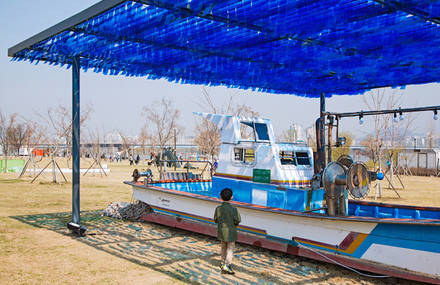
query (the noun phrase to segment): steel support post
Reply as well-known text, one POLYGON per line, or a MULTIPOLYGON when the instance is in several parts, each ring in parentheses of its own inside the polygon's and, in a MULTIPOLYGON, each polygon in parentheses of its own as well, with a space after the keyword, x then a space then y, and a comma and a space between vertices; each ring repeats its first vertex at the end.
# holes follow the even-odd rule
POLYGON ((332 132, 333 128, 334 118, 333 116, 329 116, 328 119, 329 119, 328 123, 328 127, 327 131, 328 135, 328 146, 327 157, 327 161, 330 162, 332 161, 332 132))
POLYGON ((320 131, 320 141, 321 139, 320 145, 320 149, 318 150, 320 158, 321 158, 322 168, 324 168, 326 164, 325 157, 325 109, 325 94, 321 92, 320 99, 320 118, 321 122, 320 127, 319 133, 320 131))
POLYGON ((74 56, 72 63, 72 171, 72 221, 79 225, 80 221, 80 59, 78 56, 74 56))

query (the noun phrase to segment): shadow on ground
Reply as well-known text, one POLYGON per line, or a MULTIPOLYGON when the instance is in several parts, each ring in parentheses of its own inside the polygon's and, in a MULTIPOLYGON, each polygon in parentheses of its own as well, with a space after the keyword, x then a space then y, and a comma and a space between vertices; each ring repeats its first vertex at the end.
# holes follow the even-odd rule
POLYGON ((71 221, 71 213, 59 213, 18 216, 10 217, 36 227, 45 228, 76 239, 95 248, 166 274, 182 281, 197 284, 328 284, 347 283, 358 284, 362 283, 377 284, 387 280, 375 280, 361 277, 344 269, 328 264, 293 256, 288 256, 283 254, 245 245, 237 245, 234 257, 234 270, 238 273, 234 276, 220 274, 219 269, 220 262, 218 241, 213 238, 181 230, 150 223, 125 221, 103 216, 100 211, 81 212, 81 224, 86 225, 88 235, 84 237, 77 237, 70 234, 66 227, 67 222, 71 221))

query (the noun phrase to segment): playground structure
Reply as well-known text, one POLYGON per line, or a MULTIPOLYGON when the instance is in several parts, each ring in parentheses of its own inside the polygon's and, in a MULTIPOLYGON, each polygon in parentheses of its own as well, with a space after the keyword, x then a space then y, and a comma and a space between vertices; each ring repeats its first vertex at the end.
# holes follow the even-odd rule
POLYGON ((30 172, 32 176, 35 175, 31 181, 32 184, 50 165, 50 167, 52 174, 52 183, 61 183, 57 176, 57 173, 62 176, 65 182, 67 182, 67 179, 64 174, 62 170, 56 160, 56 155, 58 151, 57 146, 53 146, 50 150, 50 160, 41 170, 39 167, 37 162, 41 161, 41 156, 37 156, 32 152, 25 164, 23 169, 18 178, 20 178, 26 174, 26 172, 30 172), (37 161, 36 157, 40 157, 40 161, 37 161), (39 172, 37 174, 37 168, 39 172))

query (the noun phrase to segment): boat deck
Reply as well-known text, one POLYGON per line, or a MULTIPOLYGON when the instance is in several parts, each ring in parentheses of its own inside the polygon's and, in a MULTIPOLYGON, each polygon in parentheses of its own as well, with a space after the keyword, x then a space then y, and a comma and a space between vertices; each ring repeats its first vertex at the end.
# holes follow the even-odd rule
MULTIPOLYGON (((432 221, 440 222, 440 208, 411 206, 380 203, 354 200, 349 200, 348 207, 348 216, 364 218, 409 220, 432 221)), ((252 187, 244 187, 239 191, 234 192, 233 200, 237 202, 266 207, 294 211, 298 211, 297 205, 296 196, 292 195, 292 191, 298 191, 298 189, 292 189, 286 188, 278 189, 272 185, 257 184, 252 187)), ((159 182, 150 185, 161 188, 180 191, 212 198, 219 198, 219 190, 213 189, 211 181, 202 181, 198 182, 159 182)), ((313 211, 314 214, 323 214, 324 210, 313 211)), ((311 213, 314 208, 303 212, 311 213)))

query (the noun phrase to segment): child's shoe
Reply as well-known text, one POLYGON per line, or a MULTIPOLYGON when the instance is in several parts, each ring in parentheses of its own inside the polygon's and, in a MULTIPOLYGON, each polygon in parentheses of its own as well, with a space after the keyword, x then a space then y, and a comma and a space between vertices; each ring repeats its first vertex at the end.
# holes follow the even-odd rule
POLYGON ((232 268, 232 265, 228 265, 229 272, 227 273, 231 274, 235 274, 235 272, 232 268))
POLYGON ((230 274, 232 275, 236 273, 227 265, 225 264, 221 266, 222 273, 230 274))

